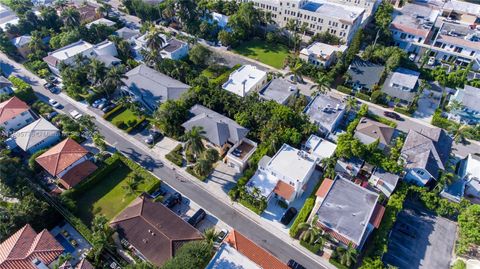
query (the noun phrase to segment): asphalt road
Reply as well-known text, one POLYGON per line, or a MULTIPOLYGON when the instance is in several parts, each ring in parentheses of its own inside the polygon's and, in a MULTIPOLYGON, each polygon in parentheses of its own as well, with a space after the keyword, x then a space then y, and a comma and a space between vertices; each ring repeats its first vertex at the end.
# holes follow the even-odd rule
MULTIPOLYGON (((318 262, 311 259, 289 243, 285 242, 265 229, 258 223, 242 214, 238 212, 231 206, 229 201, 222 201, 196 185, 189 181, 180 181, 175 178, 175 171, 162 165, 162 164, 151 152, 147 152, 119 134, 120 131, 115 129, 112 125, 108 125, 96 119, 96 123, 100 132, 108 143, 127 156, 149 170, 162 180, 175 189, 224 222, 249 238, 256 243, 269 251, 284 262, 293 259, 308 268, 327 268, 318 264, 325 261, 318 258, 318 262)), ((13 74, 23 79, 31 85, 38 96, 42 100, 48 102, 48 99, 53 98, 63 105, 62 111, 66 113, 74 109, 81 111, 77 108, 78 104, 72 104, 66 99, 59 95, 51 93, 42 86, 45 82, 27 70, 21 65, 7 58, 5 54, 0 54, 0 68, 7 76, 13 74)))

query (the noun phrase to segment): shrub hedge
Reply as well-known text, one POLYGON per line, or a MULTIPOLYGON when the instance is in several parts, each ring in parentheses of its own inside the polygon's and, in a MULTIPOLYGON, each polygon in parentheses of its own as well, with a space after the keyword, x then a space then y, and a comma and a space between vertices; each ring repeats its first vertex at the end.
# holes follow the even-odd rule
POLYGON ((109 117, 120 110, 120 109, 124 109, 123 106, 120 105, 114 108, 110 111, 105 113, 102 117, 107 120, 109 120, 109 117))
POLYGON ((15 89, 14 94, 16 96, 20 99, 29 104, 30 104, 37 100, 37 98, 31 86, 23 80, 13 75, 10 75, 8 79, 12 84, 15 89))
POLYGON ((313 209, 315 202, 315 198, 311 197, 307 198, 302 208, 298 214, 297 218, 295 219, 289 231, 289 233, 292 238, 296 238, 298 235, 299 230, 298 225, 303 222, 307 221, 308 218, 310 214, 313 209))
POLYGON ((411 115, 412 117, 412 114, 408 108, 399 107, 395 107, 394 110, 394 111, 410 117, 411 115))
POLYGON ((359 92, 358 91, 355 95, 355 97, 356 97, 363 100, 368 101, 370 101, 370 96, 366 94, 359 92))
POLYGON ((330 257, 329 262, 337 268, 340 269, 349 269, 349 267, 348 267, 344 265, 343 265, 336 260, 332 258, 331 259, 330 257))
POLYGON ((352 95, 352 89, 349 88, 345 86, 339 85, 336 89, 341 92, 349 95, 352 95))
POLYGON ((165 156, 167 160, 171 161, 173 163, 178 166, 182 167, 183 165, 183 158, 182 154, 183 148, 181 144, 179 144, 170 152, 165 156))
POLYGON ((387 125, 391 127, 396 128, 397 124, 397 123, 386 118, 369 112, 368 114, 367 112, 367 117, 379 122, 387 125))
POLYGON ((300 244, 304 247, 310 251, 315 254, 320 254, 318 253, 322 250, 323 246, 322 244, 309 244, 309 243, 302 240, 300 240, 300 244))

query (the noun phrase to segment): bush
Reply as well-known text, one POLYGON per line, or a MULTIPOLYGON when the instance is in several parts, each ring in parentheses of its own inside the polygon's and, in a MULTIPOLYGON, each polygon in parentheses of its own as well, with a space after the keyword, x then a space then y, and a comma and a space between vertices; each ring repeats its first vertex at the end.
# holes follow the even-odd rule
POLYGON ((452 269, 465 269, 467 268, 465 262, 462 260, 457 260, 453 265, 451 268, 452 269))
POLYGON ((352 95, 352 89, 349 88, 341 85, 339 85, 338 87, 337 85, 337 90, 343 93, 350 95, 352 95))
POLYGON ((31 108, 37 112, 39 114, 48 114, 54 111, 54 110, 51 106, 46 103, 42 101, 35 101, 31 106, 31 108))
POLYGON ((370 96, 369 96, 366 94, 359 92, 358 91, 355 95, 355 97, 356 97, 363 100, 368 101, 370 101, 370 96))
POLYGON ((37 162, 36 163, 36 158, 40 156, 42 154, 47 151, 47 149, 43 149, 41 150, 40 150, 31 155, 28 161, 28 165, 32 171, 37 172, 38 172, 39 168, 39 166, 37 162))
POLYGON ((370 98, 373 103, 378 104, 383 104, 384 102, 384 93, 382 91, 378 90, 371 92, 371 96, 370 98))
POLYGON ((412 115, 411 111, 407 108, 400 107, 396 107, 395 106, 394 111, 410 117, 412 116, 412 115))
POLYGON ((124 109, 124 107, 120 105, 114 108, 110 111, 106 113, 102 116, 104 119, 109 120, 109 117, 115 113, 121 112, 118 110, 124 109))
POLYGON ((241 199, 240 198, 239 203, 252 211, 258 215, 259 215, 265 210, 266 206, 266 205, 263 207, 258 207, 252 204, 246 200, 241 199))
POLYGON ((13 75, 10 75, 8 79, 12 84, 15 89, 14 94, 16 96, 20 99, 29 104, 30 104, 37 100, 37 98, 31 86, 23 80, 13 75))
POLYGON ((329 262, 337 268, 340 269, 349 269, 349 267, 348 267, 344 265, 343 265, 339 262, 333 258, 331 258, 330 257, 329 262))
POLYGON ((307 198, 304 204, 304 205, 298 214, 291 227, 289 233, 291 237, 296 238, 298 235, 299 230, 298 225, 301 223, 306 222, 310 214, 313 209, 315 202, 315 198, 310 197, 308 198, 307 198))
POLYGON ((183 166, 183 159, 182 154, 183 148, 181 144, 179 144, 170 152, 165 156, 167 160, 171 161, 173 163, 178 166, 183 166))
POLYGON ((123 121, 119 120, 118 120, 114 122, 114 124, 117 128, 122 129, 122 130, 127 128, 127 126, 123 121))
POLYGON ((300 240, 300 244, 304 247, 310 251, 315 254, 319 254, 319 253, 323 248, 323 244, 318 243, 311 245, 313 244, 309 244, 309 243, 302 240, 300 240))

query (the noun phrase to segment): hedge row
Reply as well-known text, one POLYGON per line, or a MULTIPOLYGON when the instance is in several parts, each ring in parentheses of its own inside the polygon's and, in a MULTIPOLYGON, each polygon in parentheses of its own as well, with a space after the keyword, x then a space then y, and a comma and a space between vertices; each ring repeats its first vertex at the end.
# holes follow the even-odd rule
POLYGON ((368 114, 367 112, 367 117, 379 122, 387 125, 391 127, 395 128, 397 127, 397 123, 386 118, 369 112, 368 114))
POLYGON ((408 108, 399 107, 395 107, 394 110, 394 111, 410 117, 412 116, 412 114, 408 108))
POLYGON ((310 251, 315 254, 319 254, 319 253, 322 249, 323 248, 323 244, 318 244, 318 243, 313 245, 306 242, 302 240, 300 240, 300 245, 301 245, 310 251))
POLYGON ((363 100, 368 101, 370 101, 370 96, 366 94, 359 92, 358 91, 355 95, 355 97, 356 97, 363 100))
POLYGON ((307 220, 310 214, 313 209, 315 202, 315 198, 308 197, 310 198, 307 198, 302 208, 298 214, 297 218, 295 219, 289 231, 289 233, 292 238, 296 238, 298 234, 299 230, 298 226, 307 220))
POLYGON ((341 269, 349 269, 349 267, 348 267, 344 265, 343 265, 336 260, 332 258, 329 259, 330 264, 334 265, 336 268, 341 269))
POLYGON ((183 165, 183 158, 182 154, 183 148, 181 144, 179 144, 170 152, 165 156, 167 160, 171 161, 173 163, 178 166, 182 167, 183 165))
POLYGON ((29 104, 34 103, 37 99, 37 98, 30 84, 26 83, 24 80, 13 75, 10 75, 8 79, 12 84, 15 89, 14 95, 25 102, 29 104))
POLYGON ((124 107, 120 105, 118 106, 117 106, 110 111, 105 113, 102 117, 107 120, 109 120, 108 118, 119 110, 124 108, 124 107))
POLYGON ((349 88, 341 85, 338 85, 336 89, 341 92, 346 94, 351 95, 352 93, 352 89, 349 88))
POLYGON ((241 65, 237 64, 229 70, 225 72, 216 78, 210 81, 212 85, 221 85, 227 81, 231 73, 241 67, 241 65))

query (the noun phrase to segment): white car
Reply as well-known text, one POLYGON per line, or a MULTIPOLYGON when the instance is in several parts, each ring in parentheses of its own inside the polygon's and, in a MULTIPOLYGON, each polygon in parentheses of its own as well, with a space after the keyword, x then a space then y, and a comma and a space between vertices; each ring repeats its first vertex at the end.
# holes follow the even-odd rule
POLYGON ((428 65, 433 66, 435 63, 435 57, 430 57, 428 61, 428 65))
POLYGON ((60 108, 61 106, 61 104, 57 102, 57 101, 53 99, 49 99, 49 104, 55 108, 60 108))
POLYGON ((74 119, 78 119, 83 115, 80 113, 76 110, 72 110, 71 112, 70 110, 70 114, 74 119))
POLYGON ((414 53, 413 53, 409 55, 409 60, 414 61, 416 56, 414 53))

